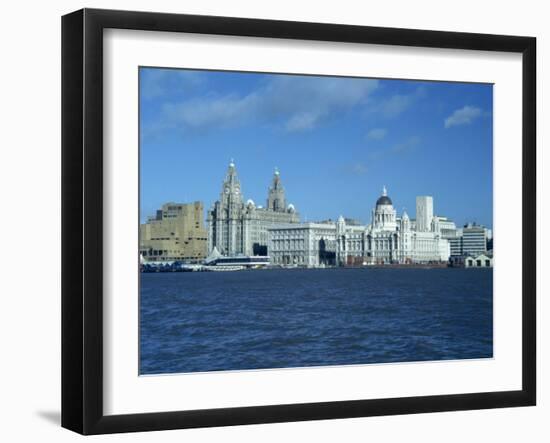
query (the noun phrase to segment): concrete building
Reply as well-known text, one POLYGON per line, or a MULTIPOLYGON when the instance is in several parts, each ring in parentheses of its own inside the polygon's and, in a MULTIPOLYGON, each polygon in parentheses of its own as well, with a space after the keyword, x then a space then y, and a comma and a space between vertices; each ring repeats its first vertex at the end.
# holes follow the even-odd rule
POLYGON ((198 201, 189 204, 175 203, 165 203, 155 216, 148 219, 146 223, 140 225, 140 253, 144 261, 175 261, 196 262, 205 258, 207 250, 207 232, 204 225, 203 203, 198 201))
POLYGON ((431 229, 433 217, 433 198, 430 196, 416 196, 416 228, 417 232, 429 232, 431 229))
POLYGON ((278 226, 269 229, 269 253, 272 264, 316 266, 327 265, 356 265, 400 263, 425 263, 446 262, 450 255, 449 241, 442 237, 439 218, 433 215, 433 199, 429 197, 421 197, 420 202, 422 232, 413 228, 406 212, 399 219, 385 188, 371 213, 371 223, 367 225, 348 225, 341 215, 336 222, 314 223, 306 223, 290 226, 278 226), (424 222, 430 219, 430 226, 426 227, 424 222))
POLYGON ((309 223, 298 223, 276 226, 269 229, 269 243, 268 252, 271 260, 271 264, 280 265, 291 265, 311 267, 317 267, 325 265, 331 266, 335 264, 336 250, 336 232, 334 223, 309 223))
POLYGON ((462 235, 457 233, 457 235, 453 238, 448 238, 448 239, 450 246, 450 253, 451 257, 454 257, 463 256, 463 245, 462 241, 463 241, 462 235))
POLYGON ((474 223, 468 223, 462 230, 462 250, 464 255, 476 256, 477 255, 487 253, 487 229, 483 226, 478 225, 474 223))
POLYGON ((469 223, 460 230, 460 252, 455 255, 476 256, 487 252, 488 231, 486 227, 473 223, 469 223))
POLYGON ((446 217, 442 216, 438 216, 441 233, 442 237, 448 239, 454 238, 458 236, 458 231, 455 222, 446 217))
POLYGON ((250 199, 244 202, 242 190, 234 162, 231 161, 222 185, 222 189, 219 200, 213 204, 207 215, 208 229, 208 250, 209 254, 216 247, 219 252, 225 256, 241 254, 248 255, 267 255, 268 243, 268 229, 278 225, 299 222, 299 215, 291 203, 287 207, 285 192, 280 176, 280 172, 276 169, 273 176, 271 185, 268 190, 267 207, 258 206, 250 199))
POLYGON ((454 262, 464 264, 467 257, 474 258, 481 254, 489 253, 492 249, 493 238, 492 237, 492 231, 481 225, 477 225, 476 223, 468 223, 462 228, 456 230, 456 234, 454 237, 448 236, 447 239, 449 240, 451 249, 451 257, 454 257, 454 262))

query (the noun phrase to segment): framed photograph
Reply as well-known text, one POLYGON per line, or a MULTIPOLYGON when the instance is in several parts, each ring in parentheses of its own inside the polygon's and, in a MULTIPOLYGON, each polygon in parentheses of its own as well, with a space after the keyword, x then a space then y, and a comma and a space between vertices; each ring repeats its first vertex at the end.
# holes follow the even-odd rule
POLYGON ((93 434, 536 405, 536 273, 535 38, 236 18, 83 9, 62 19, 62 285, 62 426, 83 434, 93 434))

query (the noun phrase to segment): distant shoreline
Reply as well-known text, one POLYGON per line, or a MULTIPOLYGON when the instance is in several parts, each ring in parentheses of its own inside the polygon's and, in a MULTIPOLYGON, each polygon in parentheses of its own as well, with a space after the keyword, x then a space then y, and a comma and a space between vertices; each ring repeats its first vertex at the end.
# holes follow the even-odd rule
MULTIPOLYGON (((491 267, 474 267, 468 268, 455 266, 441 265, 410 265, 396 264, 392 265, 389 264, 385 265, 346 266, 316 267, 274 267, 252 268, 233 270, 224 270, 223 273, 230 272, 241 272, 246 271, 250 272, 257 271, 276 271, 281 270, 286 271, 309 270, 315 271, 320 270, 351 270, 364 269, 362 270, 374 269, 378 270, 383 269, 391 270, 416 269, 430 270, 439 269, 494 269, 491 267)), ((142 270, 139 272, 144 274, 171 273, 187 273, 192 271, 184 270, 165 269, 147 270, 142 270)), ((192 272, 195 273, 211 272, 213 271, 200 270, 192 272)))

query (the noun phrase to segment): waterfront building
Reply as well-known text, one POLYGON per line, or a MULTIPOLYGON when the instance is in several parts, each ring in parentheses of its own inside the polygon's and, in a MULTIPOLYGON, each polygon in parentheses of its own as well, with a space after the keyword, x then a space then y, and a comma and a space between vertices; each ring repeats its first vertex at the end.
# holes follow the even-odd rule
POLYGON ((450 243, 451 251, 451 257, 461 257, 461 262, 464 262, 467 256, 472 257, 487 253, 493 249, 493 244, 492 231, 481 225, 477 225, 476 223, 468 223, 462 228, 456 230, 456 235, 453 237, 447 237, 450 243))
POLYGON ((455 222, 446 217, 442 216, 438 216, 441 234, 441 237, 448 240, 450 248, 450 257, 462 255, 462 233, 461 229, 457 229, 455 222))
POLYGON ((450 253, 451 257, 456 257, 463 256, 463 238, 461 234, 461 231, 457 231, 457 235, 453 238, 449 238, 448 240, 450 245, 450 253))
POLYGON ((416 228, 417 232, 428 232, 431 230, 433 218, 433 198, 430 196, 416 196, 416 228))
POLYGON ((462 255, 476 256, 487 252, 487 228, 484 227, 475 223, 469 223, 462 228, 462 255))
POLYGON ((319 223, 306 222, 308 223, 296 223, 276 226, 269 229, 269 244, 268 251, 272 265, 292 265, 309 267, 330 266, 335 265, 336 249, 336 233, 335 224, 331 222, 319 223))
POLYGON ((268 190, 267 207, 258 206, 250 199, 244 202, 241 184, 237 174, 235 163, 231 161, 222 185, 222 189, 219 200, 213 204, 207 215, 208 229, 208 254, 216 248, 224 256, 241 254, 248 255, 267 255, 268 237, 268 229, 279 225, 291 223, 299 223, 299 215, 293 204, 286 204, 286 197, 279 170, 275 170, 271 185, 268 190))
POLYGON ((413 227, 406 212, 399 218, 385 187, 382 193, 371 213, 371 223, 367 225, 352 224, 348 225, 341 215, 336 222, 310 223, 273 227, 269 229, 269 254, 274 265, 301 265, 315 267, 325 265, 358 265, 400 263, 423 263, 446 262, 450 255, 449 241, 442 236, 439 218, 433 215, 433 198, 424 196, 417 200, 417 207, 420 211, 420 223, 413 227), (427 219, 431 223, 426 226, 427 219))
POLYGON ((468 223, 462 230, 462 251, 464 255, 474 255, 484 254, 487 250, 487 230, 484 226, 478 225, 475 223, 468 223))
POLYGON ((480 255, 466 256, 464 260, 464 266, 467 268, 476 268, 493 267, 493 259, 492 255, 488 254, 478 254, 480 255))
POLYGON ((447 239, 456 238, 458 235, 458 231, 455 222, 444 216, 438 216, 439 220, 440 229, 442 237, 447 239))
POLYGON ((139 239, 141 256, 144 261, 176 261, 195 262, 203 260, 206 256, 207 248, 207 233, 204 223, 203 203, 198 201, 192 203, 166 203, 157 211, 155 216, 149 218, 146 223, 140 225, 139 239))

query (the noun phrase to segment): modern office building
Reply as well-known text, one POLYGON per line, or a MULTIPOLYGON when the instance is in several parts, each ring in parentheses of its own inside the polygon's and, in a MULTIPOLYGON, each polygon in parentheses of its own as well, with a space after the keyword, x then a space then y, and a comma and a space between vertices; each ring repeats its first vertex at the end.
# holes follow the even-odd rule
POLYGON ((481 225, 477 225, 476 223, 468 223, 462 228, 456 230, 456 235, 453 237, 447 237, 450 243, 451 253, 451 257, 462 257, 462 259, 469 257, 475 257, 482 254, 485 254, 492 250, 492 245, 493 241, 492 236, 492 231, 481 225))
POLYGON ((487 253, 487 228, 484 227, 475 223, 468 223, 462 230, 462 255, 475 256, 487 253))
POLYGON ((299 215, 292 204, 286 204, 285 190, 281 182, 280 172, 276 169, 273 176, 271 185, 268 190, 267 207, 257 206, 250 198, 244 204, 241 184, 236 171, 235 163, 231 160, 226 174, 219 200, 213 204, 207 215, 208 229, 208 253, 212 252, 216 248, 222 255, 227 256, 240 254, 249 255, 267 255, 268 237, 268 229, 279 225, 299 222, 299 215))
POLYGON ((144 261, 174 261, 195 262, 205 259, 207 250, 207 232, 204 225, 204 214, 202 202, 197 201, 193 203, 166 203, 157 211, 155 216, 148 219, 146 223, 140 225, 140 254, 144 261))

